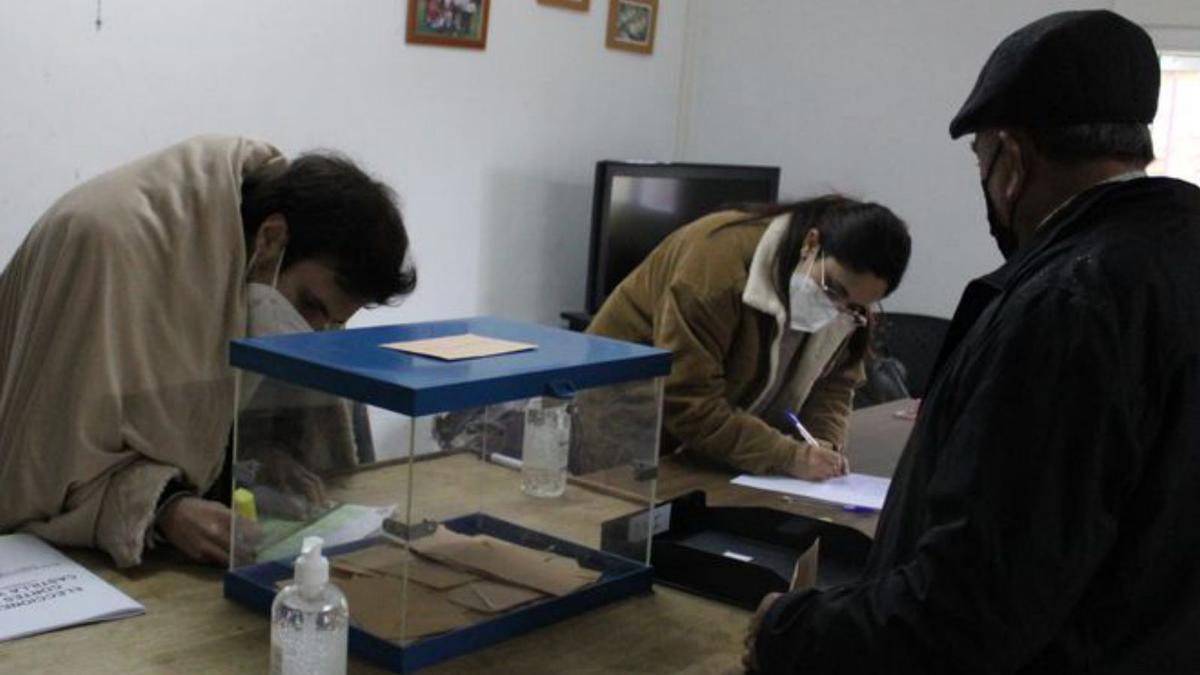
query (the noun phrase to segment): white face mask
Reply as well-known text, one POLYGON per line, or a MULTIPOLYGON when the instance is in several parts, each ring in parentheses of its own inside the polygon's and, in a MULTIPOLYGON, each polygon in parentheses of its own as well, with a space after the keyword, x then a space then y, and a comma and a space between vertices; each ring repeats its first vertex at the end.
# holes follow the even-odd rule
POLYGON ((826 327, 841 314, 838 308, 828 296, 822 287, 824 278, 824 261, 821 262, 821 270, 822 284, 818 284, 812 277, 810 272, 820 254, 819 249, 809 262, 806 270, 792 275, 789 285, 790 313, 790 325, 793 330, 809 333, 815 333, 826 327))
POLYGON ((250 282, 247 287, 248 298, 247 302, 248 312, 247 334, 251 337, 258 337, 271 335, 310 332, 314 331, 311 326, 282 293, 272 286, 260 283, 250 282))
MULTIPOLYGON (((283 256, 281 252, 271 285, 251 281, 247 285, 247 333, 249 337, 258 337, 281 334, 313 332, 312 328, 286 297, 276 289, 283 256)), ((240 396, 243 408, 251 400, 264 379, 262 375, 243 371, 240 396)), ((253 255, 249 266, 253 266, 254 260, 253 255)))
MULTIPOLYGON (((279 256, 270 285, 252 281, 247 283, 247 332, 249 337, 257 337, 280 334, 312 332, 312 328, 286 297, 276 289, 286 250, 285 246, 279 256)), ((248 263, 247 270, 252 269, 257 259, 257 251, 248 263)))

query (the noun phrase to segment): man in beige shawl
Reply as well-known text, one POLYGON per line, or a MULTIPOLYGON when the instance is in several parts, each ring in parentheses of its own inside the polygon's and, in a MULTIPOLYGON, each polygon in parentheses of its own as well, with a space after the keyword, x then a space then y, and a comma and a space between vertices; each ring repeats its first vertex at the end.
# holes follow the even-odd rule
POLYGON ((146 547, 159 535, 194 558, 220 563, 228 557, 230 513, 226 505, 201 498, 222 473, 235 405, 235 379, 228 362, 228 342, 248 334, 247 282, 269 284, 314 331, 342 323, 366 303, 383 303, 413 290, 416 274, 404 265, 409 242, 392 192, 340 156, 321 154, 305 155, 289 164, 273 146, 241 138, 197 137, 97 177, 68 192, 41 217, 0 276, 0 533, 21 529, 60 545, 95 547, 108 552, 119 566, 138 565, 146 547))

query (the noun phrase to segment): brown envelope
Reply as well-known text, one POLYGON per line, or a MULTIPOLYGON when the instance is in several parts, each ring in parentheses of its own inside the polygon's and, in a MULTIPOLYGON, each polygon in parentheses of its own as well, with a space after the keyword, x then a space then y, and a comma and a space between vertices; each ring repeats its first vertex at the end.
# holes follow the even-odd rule
POLYGON ((367 568, 358 566, 335 558, 330 561, 330 566, 333 571, 342 573, 342 576, 379 576, 379 573, 367 568))
POLYGON ((793 572, 793 577, 790 583, 790 591, 806 590, 815 587, 817 581, 819 549, 819 537, 797 560, 793 572))
POLYGON ((500 613, 524 604, 546 597, 543 593, 530 589, 494 581, 485 580, 463 585, 450 591, 448 597, 451 602, 484 613, 500 613))
POLYGON ((554 553, 538 551, 513 544, 485 535, 466 536, 440 526, 434 534, 411 542, 412 549, 422 555, 504 581, 558 596, 566 595, 598 579, 601 573, 581 568, 575 560, 554 553))
POLYGON ((335 580, 347 597, 352 621, 360 627, 379 637, 393 641, 414 639, 445 632, 474 623, 485 618, 484 614, 451 602, 445 594, 411 583, 407 587, 408 610, 403 627, 401 617, 402 581, 391 577, 355 577, 335 580))
POLYGON ((389 544, 381 544, 336 557, 331 562, 332 567, 355 574, 359 569, 399 578, 403 577, 406 559, 409 579, 434 589, 448 589, 479 579, 478 576, 465 571, 453 569, 437 562, 408 554, 403 548, 389 544))

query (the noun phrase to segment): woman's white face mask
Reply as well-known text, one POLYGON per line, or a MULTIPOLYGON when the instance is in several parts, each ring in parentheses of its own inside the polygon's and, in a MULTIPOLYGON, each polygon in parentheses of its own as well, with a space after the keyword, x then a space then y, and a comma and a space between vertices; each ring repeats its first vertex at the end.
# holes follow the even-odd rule
POLYGON ((821 284, 814 280, 811 272, 820 254, 819 248, 809 260, 805 270, 792 275, 789 286, 790 312, 790 327, 794 330, 809 333, 816 333, 838 318, 840 311, 824 290, 824 258, 821 259, 821 284))

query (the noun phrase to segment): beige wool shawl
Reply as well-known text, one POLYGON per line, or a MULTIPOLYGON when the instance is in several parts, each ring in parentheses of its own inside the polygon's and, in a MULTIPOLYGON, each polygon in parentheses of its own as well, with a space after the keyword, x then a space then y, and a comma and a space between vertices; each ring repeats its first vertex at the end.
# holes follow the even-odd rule
POLYGON ((139 564, 159 494, 172 477, 204 491, 218 478, 234 411, 234 376, 228 364, 228 341, 245 335, 245 249, 240 211, 240 189, 245 173, 284 157, 272 146, 238 137, 196 137, 94 178, 67 193, 41 217, 0 276, 0 532, 25 530, 57 544, 101 548, 122 566, 139 564))

